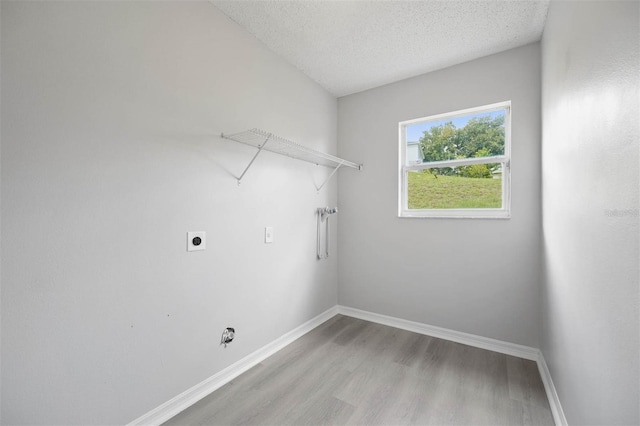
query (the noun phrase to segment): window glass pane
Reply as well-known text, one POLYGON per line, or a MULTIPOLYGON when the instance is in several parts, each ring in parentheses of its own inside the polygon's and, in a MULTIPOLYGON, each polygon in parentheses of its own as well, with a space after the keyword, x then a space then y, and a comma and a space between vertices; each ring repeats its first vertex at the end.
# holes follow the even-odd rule
POLYGON ((408 203, 408 209, 455 209, 502 208, 502 179, 503 163, 495 164, 482 164, 451 168, 440 168, 426 169, 422 171, 407 171, 408 203))
POLYGON ((406 126, 407 155, 406 164, 411 165, 427 162, 504 155, 505 151, 505 109, 494 111, 482 112, 458 117, 427 121, 406 126))

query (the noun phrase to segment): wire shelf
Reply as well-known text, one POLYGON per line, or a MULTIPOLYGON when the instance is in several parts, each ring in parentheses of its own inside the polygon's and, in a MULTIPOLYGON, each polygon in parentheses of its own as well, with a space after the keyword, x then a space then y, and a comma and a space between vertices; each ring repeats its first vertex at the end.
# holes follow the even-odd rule
POLYGON ((333 168, 334 170, 324 183, 317 189, 320 190, 339 168, 344 167, 352 168, 358 170, 362 170, 362 165, 312 149, 262 130, 254 128, 254 129, 228 135, 223 133, 220 137, 257 148, 258 150, 242 174, 238 179, 239 183, 262 150, 271 152, 318 165, 333 168))
POLYGON ((250 130, 228 135, 223 133, 220 137, 268 151, 315 164, 333 168, 339 165, 348 167, 360 170, 362 166, 356 163, 314 150, 299 144, 256 128, 250 130))

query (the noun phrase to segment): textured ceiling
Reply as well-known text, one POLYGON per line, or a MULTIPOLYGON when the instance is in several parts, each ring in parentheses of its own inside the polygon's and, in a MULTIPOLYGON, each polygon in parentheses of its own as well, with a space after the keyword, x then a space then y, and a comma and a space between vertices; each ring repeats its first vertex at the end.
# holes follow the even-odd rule
POLYGON ((322 0, 273 1, 257 0, 209 0, 215 6, 290 63, 295 66, 336 96, 343 96, 530 43, 540 40, 550 0, 525 1, 521 0, 451 0, 393 1, 371 0, 356 1, 322 0))

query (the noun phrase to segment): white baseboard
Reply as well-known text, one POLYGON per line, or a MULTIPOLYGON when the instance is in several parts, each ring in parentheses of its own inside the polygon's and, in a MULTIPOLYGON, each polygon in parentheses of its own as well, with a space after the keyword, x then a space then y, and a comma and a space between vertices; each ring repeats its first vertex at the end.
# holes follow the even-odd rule
POLYGON ((344 315, 397 328, 467 345, 534 361, 537 363, 541 377, 549 402, 554 421, 557 426, 567 426, 567 422, 565 417, 549 371, 540 349, 475 335, 452 330, 370 312, 339 305, 338 313, 344 315))
POLYGON ((334 306, 326 311, 235 363, 191 388, 129 423, 128 426, 141 425, 159 425, 176 415, 251 368, 334 316, 338 314, 338 307, 334 306))
POLYGON ((565 417, 549 371, 543 356, 539 349, 420 323, 361 310, 344 306, 337 305, 305 323, 274 341, 168 401, 151 411, 131 422, 126 426, 151 425, 159 425, 197 402, 219 388, 334 316, 339 314, 439 338, 530 360, 536 361, 546 392, 556 426, 567 426, 567 422, 565 417))
POLYGON ((535 361, 539 358, 540 351, 534 348, 475 335, 420 323, 383 315, 339 305, 337 313, 381 324, 451 341, 492 351, 535 361))
POLYGON ((554 421, 557 426, 568 426, 567 420, 564 413, 548 367, 542 353, 540 353, 540 357, 537 361, 538 367, 545 389, 549 402, 554 421))

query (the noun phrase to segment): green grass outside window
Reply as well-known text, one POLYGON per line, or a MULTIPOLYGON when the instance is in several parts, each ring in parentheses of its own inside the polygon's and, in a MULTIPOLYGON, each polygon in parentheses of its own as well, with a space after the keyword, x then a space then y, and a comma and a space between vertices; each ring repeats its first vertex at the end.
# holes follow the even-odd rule
POLYGON ((426 172, 408 172, 408 209, 443 209, 502 208, 502 179, 476 178, 440 175, 436 177, 430 173, 426 172))

